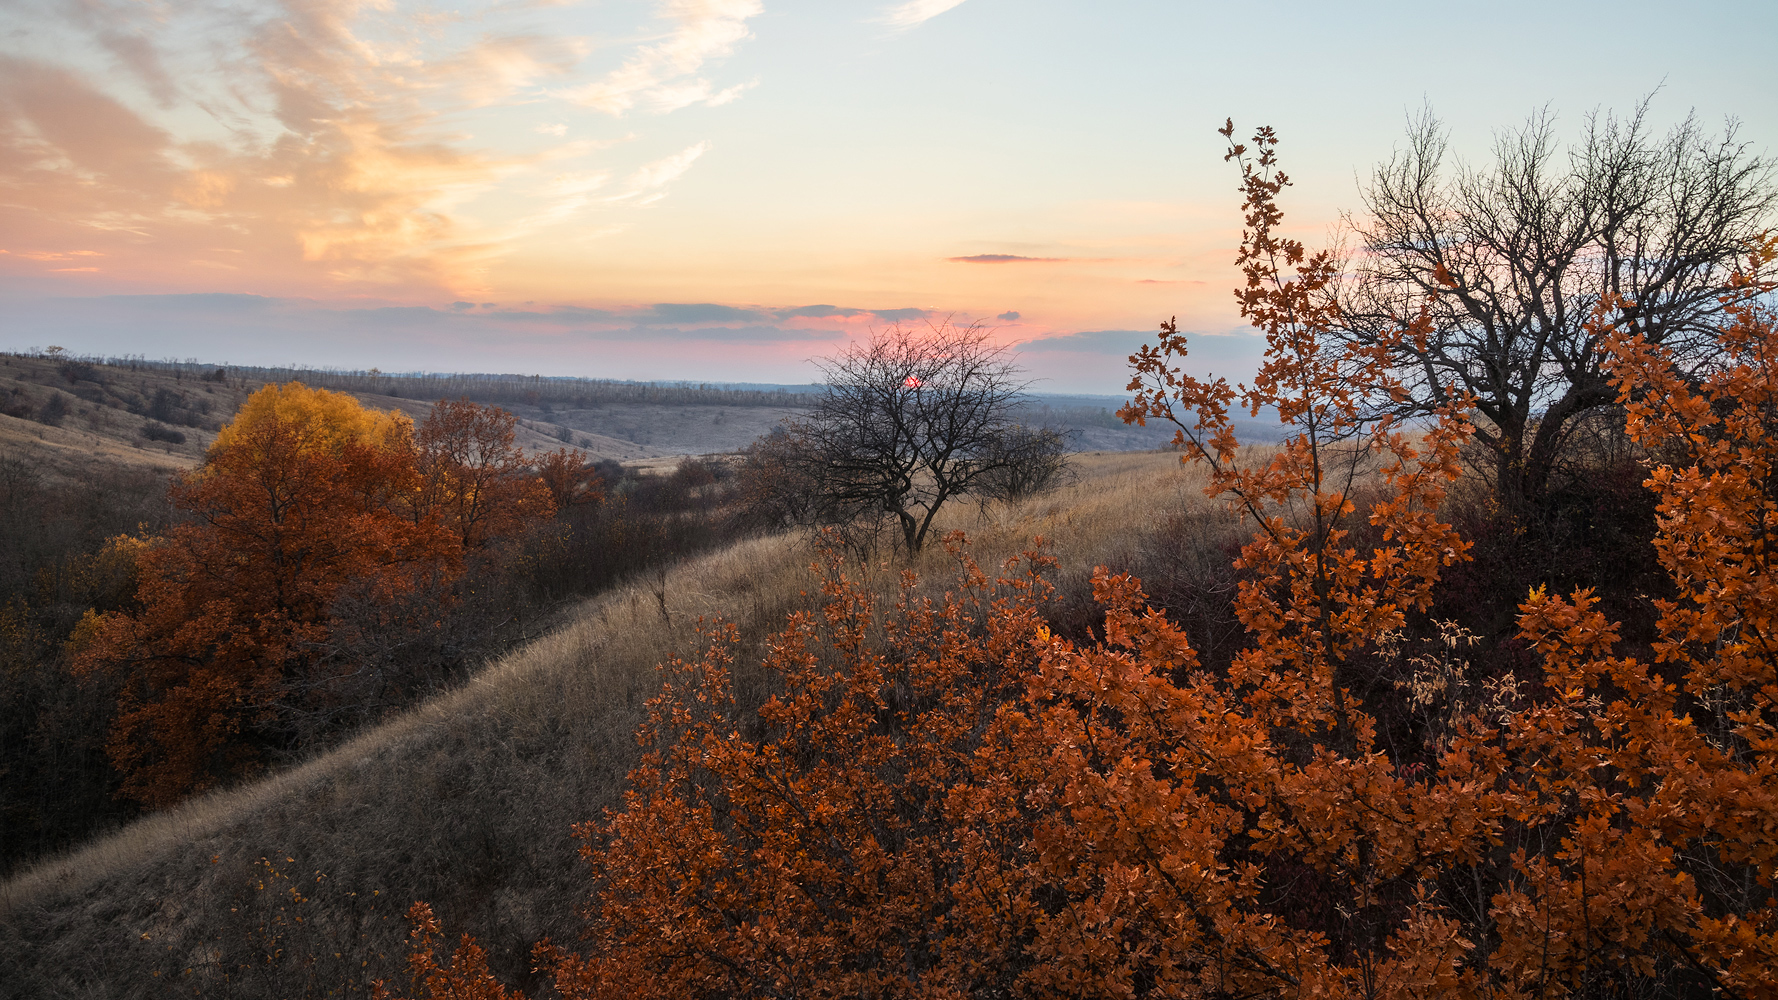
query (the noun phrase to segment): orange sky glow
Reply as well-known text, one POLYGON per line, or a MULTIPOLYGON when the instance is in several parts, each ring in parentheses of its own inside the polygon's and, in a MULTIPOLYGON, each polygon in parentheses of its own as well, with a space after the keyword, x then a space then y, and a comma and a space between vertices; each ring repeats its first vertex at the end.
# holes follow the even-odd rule
POLYGON ((1450 123, 1458 156, 1485 157, 1490 134, 1547 103, 1577 117, 1594 106, 1625 108, 1652 90, 1659 115, 1739 116, 1744 137, 1768 153, 1778 122, 1776 77, 1757 40, 1778 37, 1773 13, 1706 45, 1708 17, 1674 27, 1654 50, 1621 4, 1576 5, 1545 28, 1585 27, 1606 50, 1646 55, 1578 66, 1560 38, 1521 38, 1510 5, 1454 42, 1449 15, 1389 4, 1362 18, 1303 3, 1260 25, 1224 5, 1146 2, 1103 6, 1008 0, 877 2, 467 0, 456 8, 399 0, 16 0, 0 48, 0 349, 59 344, 74 352, 404 370, 518 371, 599 377, 794 382, 812 378, 811 360, 888 323, 984 322, 1050 391, 1119 392, 1125 356, 1168 316, 1199 335, 1206 368, 1244 375, 1261 349, 1233 312, 1231 255, 1241 233, 1234 168, 1222 162, 1217 124, 1276 124, 1296 186, 1284 200, 1292 233, 1317 244, 1358 201, 1359 180, 1398 141, 1405 116, 1429 105, 1450 123), (1440 46, 1436 64, 1388 57, 1440 46))

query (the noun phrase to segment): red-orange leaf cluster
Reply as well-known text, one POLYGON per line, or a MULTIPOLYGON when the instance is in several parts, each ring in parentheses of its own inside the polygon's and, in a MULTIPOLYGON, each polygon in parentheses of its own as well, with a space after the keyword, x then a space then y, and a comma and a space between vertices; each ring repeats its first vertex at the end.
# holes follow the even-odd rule
MULTIPOLYGON (((440 400, 416 434, 418 486, 410 502, 412 517, 419 522, 433 521, 451 529, 464 550, 475 550, 519 533, 529 524, 555 511, 557 486, 567 486, 565 498, 572 502, 576 492, 572 484, 562 482, 560 471, 556 483, 530 474, 527 459, 515 443, 517 417, 508 411, 463 400, 440 400)), ((559 460, 545 465, 546 470, 565 463, 559 460)))

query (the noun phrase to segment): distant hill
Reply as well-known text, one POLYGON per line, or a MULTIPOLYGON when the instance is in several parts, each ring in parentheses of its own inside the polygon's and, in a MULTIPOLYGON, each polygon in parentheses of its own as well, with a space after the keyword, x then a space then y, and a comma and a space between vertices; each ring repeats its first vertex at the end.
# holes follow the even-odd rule
MULTIPOLYGON (((817 385, 627 381, 512 374, 360 371, 213 365, 192 361, 152 361, 139 357, 63 357, 0 354, 0 448, 48 471, 97 460, 170 471, 195 465, 217 432, 248 394, 265 384, 295 381, 352 394, 368 405, 402 411, 421 422, 438 399, 463 398, 507 408, 521 419, 519 445, 533 452, 569 445, 595 458, 628 462, 740 451, 785 418, 807 411, 823 388, 817 385)), ((1127 426, 1115 413, 1127 400, 1117 396, 1033 393, 1019 412, 1023 422, 1064 430, 1074 451, 1139 451, 1166 447, 1172 438, 1171 428, 1127 426)), ((1235 422, 1244 441, 1273 443, 1278 426, 1260 420, 1235 422)))
POLYGON ((61 480, 96 462, 166 472, 194 466, 225 421, 245 399, 248 391, 240 383, 199 379, 182 373, 140 369, 49 357, 0 355, 0 450, 7 460, 26 464, 38 475, 61 480))
MULTIPOLYGON (((27 465, 37 474, 60 480, 95 463, 172 472, 197 466, 216 434, 252 392, 275 379, 218 367, 122 359, 92 359, 0 354, 0 457, 27 465)), ((627 440, 609 439, 592 432, 574 440, 594 457, 626 460, 652 457, 664 452, 627 440)), ((527 420, 519 427, 518 444, 532 452, 560 447, 567 437, 559 427, 527 420)), ((385 409, 399 409, 421 422, 430 411, 432 401, 346 389, 366 404, 385 409)))

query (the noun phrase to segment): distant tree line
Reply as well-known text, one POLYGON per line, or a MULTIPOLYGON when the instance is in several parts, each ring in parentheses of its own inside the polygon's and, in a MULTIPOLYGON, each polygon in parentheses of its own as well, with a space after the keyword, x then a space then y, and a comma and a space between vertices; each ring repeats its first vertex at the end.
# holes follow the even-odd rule
POLYGON ((704 384, 663 384, 603 379, 548 377, 537 375, 477 373, 385 373, 381 371, 301 367, 218 365, 191 360, 151 360, 141 356, 76 356, 58 353, 66 365, 108 365, 134 370, 166 372, 177 377, 220 381, 226 378, 251 384, 278 384, 295 381, 316 388, 421 400, 461 398, 483 403, 563 406, 580 409, 637 404, 806 408, 818 388, 811 385, 807 393, 780 389, 764 390, 730 389, 704 384))

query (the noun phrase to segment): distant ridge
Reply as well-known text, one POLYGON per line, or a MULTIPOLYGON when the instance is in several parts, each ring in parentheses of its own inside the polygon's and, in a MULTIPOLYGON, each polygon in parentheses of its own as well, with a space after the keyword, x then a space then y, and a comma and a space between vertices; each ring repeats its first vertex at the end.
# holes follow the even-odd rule
MULTIPOLYGON (((502 401, 534 391, 548 393, 551 403, 564 394, 608 394, 616 401, 672 402, 680 404, 806 406, 808 397, 820 394, 824 388, 820 383, 775 383, 669 379, 641 380, 516 373, 436 372, 423 370, 391 371, 306 366, 257 366, 205 361, 195 358, 150 360, 144 355, 61 355, 53 360, 107 365, 137 370, 206 375, 222 369, 228 377, 267 382, 302 381, 309 385, 408 398, 446 398, 437 392, 448 387, 470 393, 469 398, 502 401), (390 387, 417 390, 413 392, 391 392, 390 387), (680 391, 696 398, 677 398, 680 391)), ((1030 391, 1026 396, 1053 407, 1083 406, 1116 408, 1128 400, 1127 395, 1030 391)), ((43 353, 0 352, 42 358, 51 357, 43 353)))
MULTIPOLYGON (((151 360, 143 356, 78 356, 37 354, 28 356, 43 360, 106 365, 135 371, 167 373, 182 378, 225 380, 248 391, 260 384, 299 381, 318 388, 418 403, 457 398, 508 407, 543 433, 570 444, 590 432, 639 441, 645 448, 657 445, 672 453, 734 450, 746 443, 733 441, 667 444, 659 440, 664 427, 657 426, 650 432, 606 426, 615 407, 680 407, 678 422, 689 427, 682 408, 701 407, 776 411, 752 433, 763 433, 788 411, 809 410, 825 388, 818 384, 622 380, 536 374, 408 372, 296 366, 248 366, 201 362, 196 358, 151 360)), ((1141 451, 1168 446, 1173 430, 1155 421, 1146 427, 1127 425, 1116 413, 1129 397, 1097 394, 1028 392, 1015 413, 1018 422, 1065 431, 1071 450, 1141 451)), ((1271 444, 1280 438, 1280 427, 1272 420, 1235 418, 1236 429, 1244 441, 1271 444)), ((716 425, 728 420, 731 433, 742 428, 724 417, 716 425)))
POLYGON ((140 356, 65 356, 61 359, 140 370, 176 373, 197 377, 223 371, 226 378, 269 383, 300 381, 308 385, 340 391, 427 401, 459 397, 490 403, 565 406, 579 409, 616 404, 650 403, 672 405, 806 407, 820 386, 770 385, 742 389, 745 383, 709 383, 682 381, 639 381, 509 373, 391 372, 299 366, 250 366, 202 362, 194 358, 153 360, 140 356))

